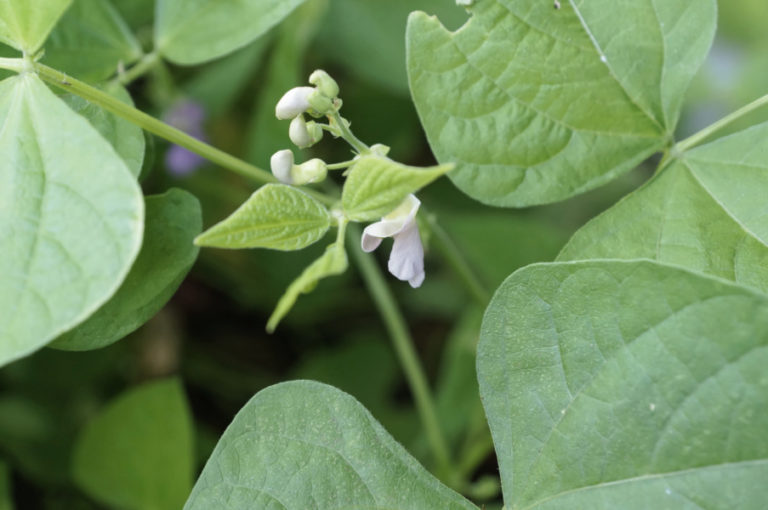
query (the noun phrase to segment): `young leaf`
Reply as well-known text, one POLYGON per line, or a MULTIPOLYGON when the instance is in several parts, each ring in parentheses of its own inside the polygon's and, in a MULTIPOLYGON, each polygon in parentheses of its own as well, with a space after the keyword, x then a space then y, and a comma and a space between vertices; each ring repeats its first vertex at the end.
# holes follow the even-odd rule
MULTIPOLYGON (((122 118, 110 113, 98 106, 74 94, 67 94, 61 97, 72 110, 86 118, 90 123, 113 147, 126 164, 133 175, 138 177, 143 165, 146 148, 146 140, 143 130, 136 125, 122 118)), ((100 87, 104 91, 126 103, 133 106, 132 98, 125 88, 120 85, 112 84, 107 84, 100 87)))
POLYGON ((81 117, 73 112, 32 73, 0 82, 0 183, 0 274, 4 283, 0 287, 0 366, 39 348, 85 319, 112 296, 125 277, 140 249, 143 227, 143 199, 137 182, 109 144, 81 117))
POLYGON ((414 100, 432 148, 440 161, 456 161, 459 167, 449 176, 464 193, 490 205, 518 207, 557 201, 599 186, 633 167, 671 141, 685 89, 705 57, 714 35, 716 16, 715 0, 637 0, 632 2, 563 0, 558 10, 550 2, 537 0, 476 0, 469 8, 472 18, 459 30, 451 34, 434 18, 417 11, 410 16, 407 31, 409 81, 414 100))
POLYGON ((13 510, 12 493, 10 483, 10 474, 8 468, 4 463, 0 461, 0 510, 13 510))
POLYGON ((510 509, 603 509, 696 508, 688 503, 700 502, 709 509, 762 508, 766 497, 765 480, 768 475, 768 386, 764 368, 768 363, 768 298, 746 288, 677 268, 649 261, 602 261, 531 265, 511 275, 499 289, 486 311, 478 352, 479 385, 498 455, 505 501, 510 509))
POLYGON ((425 168, 406 166, 384 157, 368 155, 363 156, 351 167, 342 192, 342 206, 347 217, 353 221, 368 221, 379 218, 395 209, 408 195, 415 192, 453 169, 454 165, 448 164, 425 168))
POLYGON ((73 0, 0 0, 0 41, 9 45, 29 55, 34 55, 42 45, 56 23, 70 5, 73 0))
POLYGON ((763 124, 685 153, 663 170, 648 183, 593 220, 577 232, 559 255, 558 260, 569 260, 595 258, 614 258, 625 259, 648 258, 686 267, 768 291, 768 158, 765 142, 768 137, 768 124, 763 124))
POLYGON ((225 432, 204 469, 185 506, 184 510, 206 510, 220 507, 225 500, 229 510, 249 510, 259 508, 287 508, 323 510, 356 509, 438 510, 478 509, 461 496, 441 484, 409 455, 354 398, 332 387, 310 381, 297 381, 276 385, 259 392, 238 414, 225 432))
POLYGON ((50 66, 82 79, 96 82, 106 79, 116 72, 120 63, 127 66, 138 60, 143 54, 141 46, 114 7, 108 0, 74 0, 73 4, 50 35, 43 61, 50 66))
POLYGON ((155 46, 163 56, 172 62, 183 65, 194 65, 223 56, 251 42, 263 34, 270 28, 278 23, 306 0, 158 0, 156 9, 155 46))
POLYGON ((268 248, 284 251, 299 250, 308 246, 322 238, 330 227, 331 219, 329 212, 321 203, 305 193, 295 188, 280 184, 267 184, 258 190, 238 209, 230 216, 196 238, 194 243, 200 246, 237 249, 244 248, 268 248))
POLYGON ((279 301, 274 311, 270 317, 266 328, 268 332, 273 332, 279 323, 294 305, 300 294, 311 292, 320 280, 327 277, 344 273, 348 267, 348 258, 343 243, 343 235, 340 235, 340 239, 335 243, 327 247, 323 255, 307 267, 290 285, 279 301))
POLYGON ((172 379, 147 384, 127 392, 112 402, 88 424, 77 441, 72 464, 73 477, 78 486, 90 496, 108 506, 132 510, 177 510, 181 508, 192 486, 194 465, 192 420, 181 384, 177 380, 172 379))
POLYGON ((48 346, 65 350, 89 350, 104 347, 117 341, 137 329, 156 314, 171 298, 195 262, 199 249, 193 245, 193 239, 202 229, 201 205, 194 196, 182 190, 173 189, 163 194, 146 198, 146 224, 143 244, 140 254, 123 284, 114 296, 92 316, 73 330, 66 333, 48 346))

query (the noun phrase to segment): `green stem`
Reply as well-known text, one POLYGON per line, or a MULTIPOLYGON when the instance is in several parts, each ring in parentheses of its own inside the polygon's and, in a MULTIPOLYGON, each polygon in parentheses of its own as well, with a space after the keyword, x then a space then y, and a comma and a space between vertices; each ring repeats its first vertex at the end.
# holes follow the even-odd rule
POLYGON ((481 306, 485 307, 490 300, 491 294, 482 283, 445 230, 440 226, 434 215, 427 213, 424 216, 433 234, 434 245, 446 260, 472 296, 481 306))
POLYGON ((346 141, 359 153, 364 153, 368 151, 369 147, 355 136, 351 131, 343 120, 337 111, 330 115, 338 127, 341 137, 346 141))
POLYGON ((350 161, 346 161, 327 165, 327 169, 330 170, 338 170, 345 169, 349 167, 355 163, 355 161, 353 160, 348 160, 350 161))
POLYGON ((450 479, 451 465, 448 447, 440 426, 435 406, 424 371, 419 361, 410 335, 403 317, 381 271, 372 256, 363 252, 359 242, 361 231, 358 225, 350 225, 348 240, 349 248, 360 270, 362 276, 389 333, 414 398, 415 404, 439 472, 446 479, 450 479))
POLYGON ((128 85, 145 74, 156 66, 160 62, 160 58, 158 54, 153 52, 146 55, 129 69, 124 72, 118 74, 116 78, 113 81, 124 86, 128 85))
MULTIPOLYGON (((261 184, 280 182, 272 174, 216 148, 181 131, 139 110, 100 90, 57 70, 39 63, 32 63, 23 59, 14 59, 0 58, 0 67, 18 72, 34 71, 44 80, 58 87, 73 93, 130 122, 149 132, 196 153, 217 165, 227 169, 261 184)), ((325 204, 332 205, 337 199, 304 187, 304 191, 325 204)))
POLYGON ((734 112, 720 120, 714 123, 688 138, 676 144, 673 150, 673 154, 679 154, 697 145, 718 131, 726 127, 730 124, 742 117, 763 106, 768 105, 768 95, 765 95, 734 112))

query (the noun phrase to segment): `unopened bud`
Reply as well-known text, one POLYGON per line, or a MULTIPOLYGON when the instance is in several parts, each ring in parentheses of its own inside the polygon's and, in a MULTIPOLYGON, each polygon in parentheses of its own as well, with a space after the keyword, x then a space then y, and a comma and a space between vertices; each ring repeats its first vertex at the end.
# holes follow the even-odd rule
POLYGON ((289 127, 289 136, 292 142, 300 148, 306 148, 315 144, 321 140, 323 135, 322 130, 319 125, 312 121, 308 123, 304 120, 303 115, 299 115, 298 117, 294 118, 289 127))
POLYGON ((322 70, 316 70, 309 76, 309 83, 316 86, 322 94, 332 99, 339 95, 339 87, 336 81, 326 72, 322 70))
POLYGON ((375 144, 370 147, 371 154, 372 153, 377 156, 386 157, 390 150, 390 147, 383 144, 375 144))
POLYGON ((324 116, 333 113, 334 109, 333 101, 322 93, 319 89, 313 89, 313 92, 309 96, 307 100, 311 109, 308 111, 312 114, 317 114, 317 116, 324 116))
POLYGON ((316 158, 307 161, 299 165, 294 166, 291 173, 293 184, 300 185, 319 182, 325 179, 327 175, 327 165, 323 160, 316 158))
POLYGON ((294 166, 294 157, 292 151, 287 149, 274 153, 270 160, 270 164, 273 175, 280 181, 285 184, 293 184, 292 174, 292 170, 294 166))
POLYGON ((276 118, 283 120, 292 119, 303 113, 309 109, 311 105, 309 99, 312 94, 316 93, 316 89, 312 87, 296 87, 291 89, 283 95, 276 105, 276 118))

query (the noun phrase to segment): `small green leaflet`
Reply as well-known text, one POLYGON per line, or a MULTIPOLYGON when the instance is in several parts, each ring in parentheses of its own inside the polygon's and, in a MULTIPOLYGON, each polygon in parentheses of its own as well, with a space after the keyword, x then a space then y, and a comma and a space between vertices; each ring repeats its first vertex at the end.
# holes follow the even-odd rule
POLYGON ((463 192, 489 205, 520 207, 561 200, 604 184, 671 142, 685 89, 705 58, 714 35, 716 19, 716 0, 641 0, 618 2, 611 0, 561 0, 562 9, 554 9, 552 2, 537 0, 476 0, 468 8, 472 17, 460 30, 450 33, 436 19, 418 11, 409 18, 407 36, 409 82, 412 94, 433 151, 441 162, 455 161, 458 167, 449 177, 463 192))
POLYGON ((557 260, 600 258, 636 259, 647 258, 678 265, 768 291, 768 166, 768 124, 763 124, 689 151, 673 161, 650 181, 580 229, 561 252, 557 260))
POLYGON ((306 0, 157 0, 156 9, 155 40, 156 47, 163 56, 172 62, 183 65, 194 65, 223 56, 253 41, 282 20, 306 0))
POLYGON ((327 209, 315 199, 298 189, 282 184, 267 184, 258 190, 239 208, 229 217, 211 228, 196 238, 194 243, 200 246, 235 249, 248 248, 267 248, 285 251, 299 250, 314 243, 323 237, 331 225, 331 216, 327 209))
MULTIPOLYGON (((133 175, 139 177, 144 162, 146 147, 146 140, 144 132, 140 127, 105 110, 74 94, 65 94, 62 98, 72 110, 86 118, 90 123, 113 147, 127 165, 133 175)), ((119 99, 125 103, 134 106, 131 96, 123 86, 116 84, 106 84, 97 88, 119 99)))
POLYGON ((344 273, 348 267, 348 258, 344 246, 344 228, 340 228, 337 241, 333 244, 327 247, 322 256, 310 264, 290 285, 279 301, 267 324, 267 331, 271 333, 294 305, 300 294, 311 292, 320 280, 327 277, 344 273))
POLYGON ((336 389, 316 382, 297 381, 272 386, 258 393, 237 415, 220 440, 193 490, 183 510, 208 510, 221 507, 221 502, 226 501, 228 510, 278 509, 351 510, 478 510, 475 506, 443 485, 414 460, 407 451, 388 434, 368 411, 352 397, 336 389))
POLYGON ((0 288, 0 366, 38 349, 84 320, 112 296, 124 279, 139 251, 142 238, 144 214, 143 196, 135 178, 111 146, 84 118, 74 113, 32 73, 0 82, 0 191, 0 274, 4 283, 0 288))
POLYGON ((56 23, 71 4, 73 0, 0 0, 0 41, 32 56, 41 47, 56 23))
POLYGON ((91 497, 107 506, 129 510, 177 510, 181 508, 192 487, 194 466, 194 451, 192 419, 182 386, 176 379, 169 379, 150 383, 128 391, 113 401, 92 420, 82 432, 76 443, 72 464, 72 474, 77 485, 91 497))
POLYGON ((417 191, 453 169, 454 165, 448 164, 425 168, 407 166, 380 156, 368 155, 362 157, 350 168, 342 193, 342 204, 345 214, 350 220, 359 222, 377 219, 393 211, 408 195, 417 191))
POLYGON ((119 340, 135 330, 155 315, 171 298, 195 262, 199 249, 193 245, 193 239, 202 230, 202 220, 200 204, 194 196, 182 190, 173 189, 163 194, 146 198, 146 225, 142 249, 128 276, 116 294, 89 319, 53 342, 50 347, 66 350, 89 350, 103 347, 119 340))
POLYGON ((120 63, 126 67, 140 59, 143 53, 141 46, 114 7, 108 0, 74 0, 73 5, 63 17, 51 34, 47 43, 43 63, 84 80, 97 82, 114 75, 120 63))
POLYGON ((768 395, 768 297, 740 286, 658 262, 604 260, 532 265, 513 274, 500 286, 485 314, 478 351, 478 378, 499 461, 505 503, 510 510, 696 508, 695 501, 711 510, 756 509, 764 507, 768 492, 764 482, 768 477, 768 395))

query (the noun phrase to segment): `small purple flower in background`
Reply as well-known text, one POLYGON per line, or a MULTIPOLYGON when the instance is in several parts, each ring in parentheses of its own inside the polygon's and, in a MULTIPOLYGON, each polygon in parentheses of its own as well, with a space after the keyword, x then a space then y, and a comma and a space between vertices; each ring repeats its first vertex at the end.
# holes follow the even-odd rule
MULTIPOLYGON (((186 98, 174 104, 164 117, 165 122, 176 128, 185 132, 191 136, 206 141, 203 125, 206 117, 205 111, 202 105, 186 98)), ((165 155, 165 163, 169 172, 177 177, 188 175, 198 169, 206 161, 203 157, 180 146, 172 145, 165 155)))

